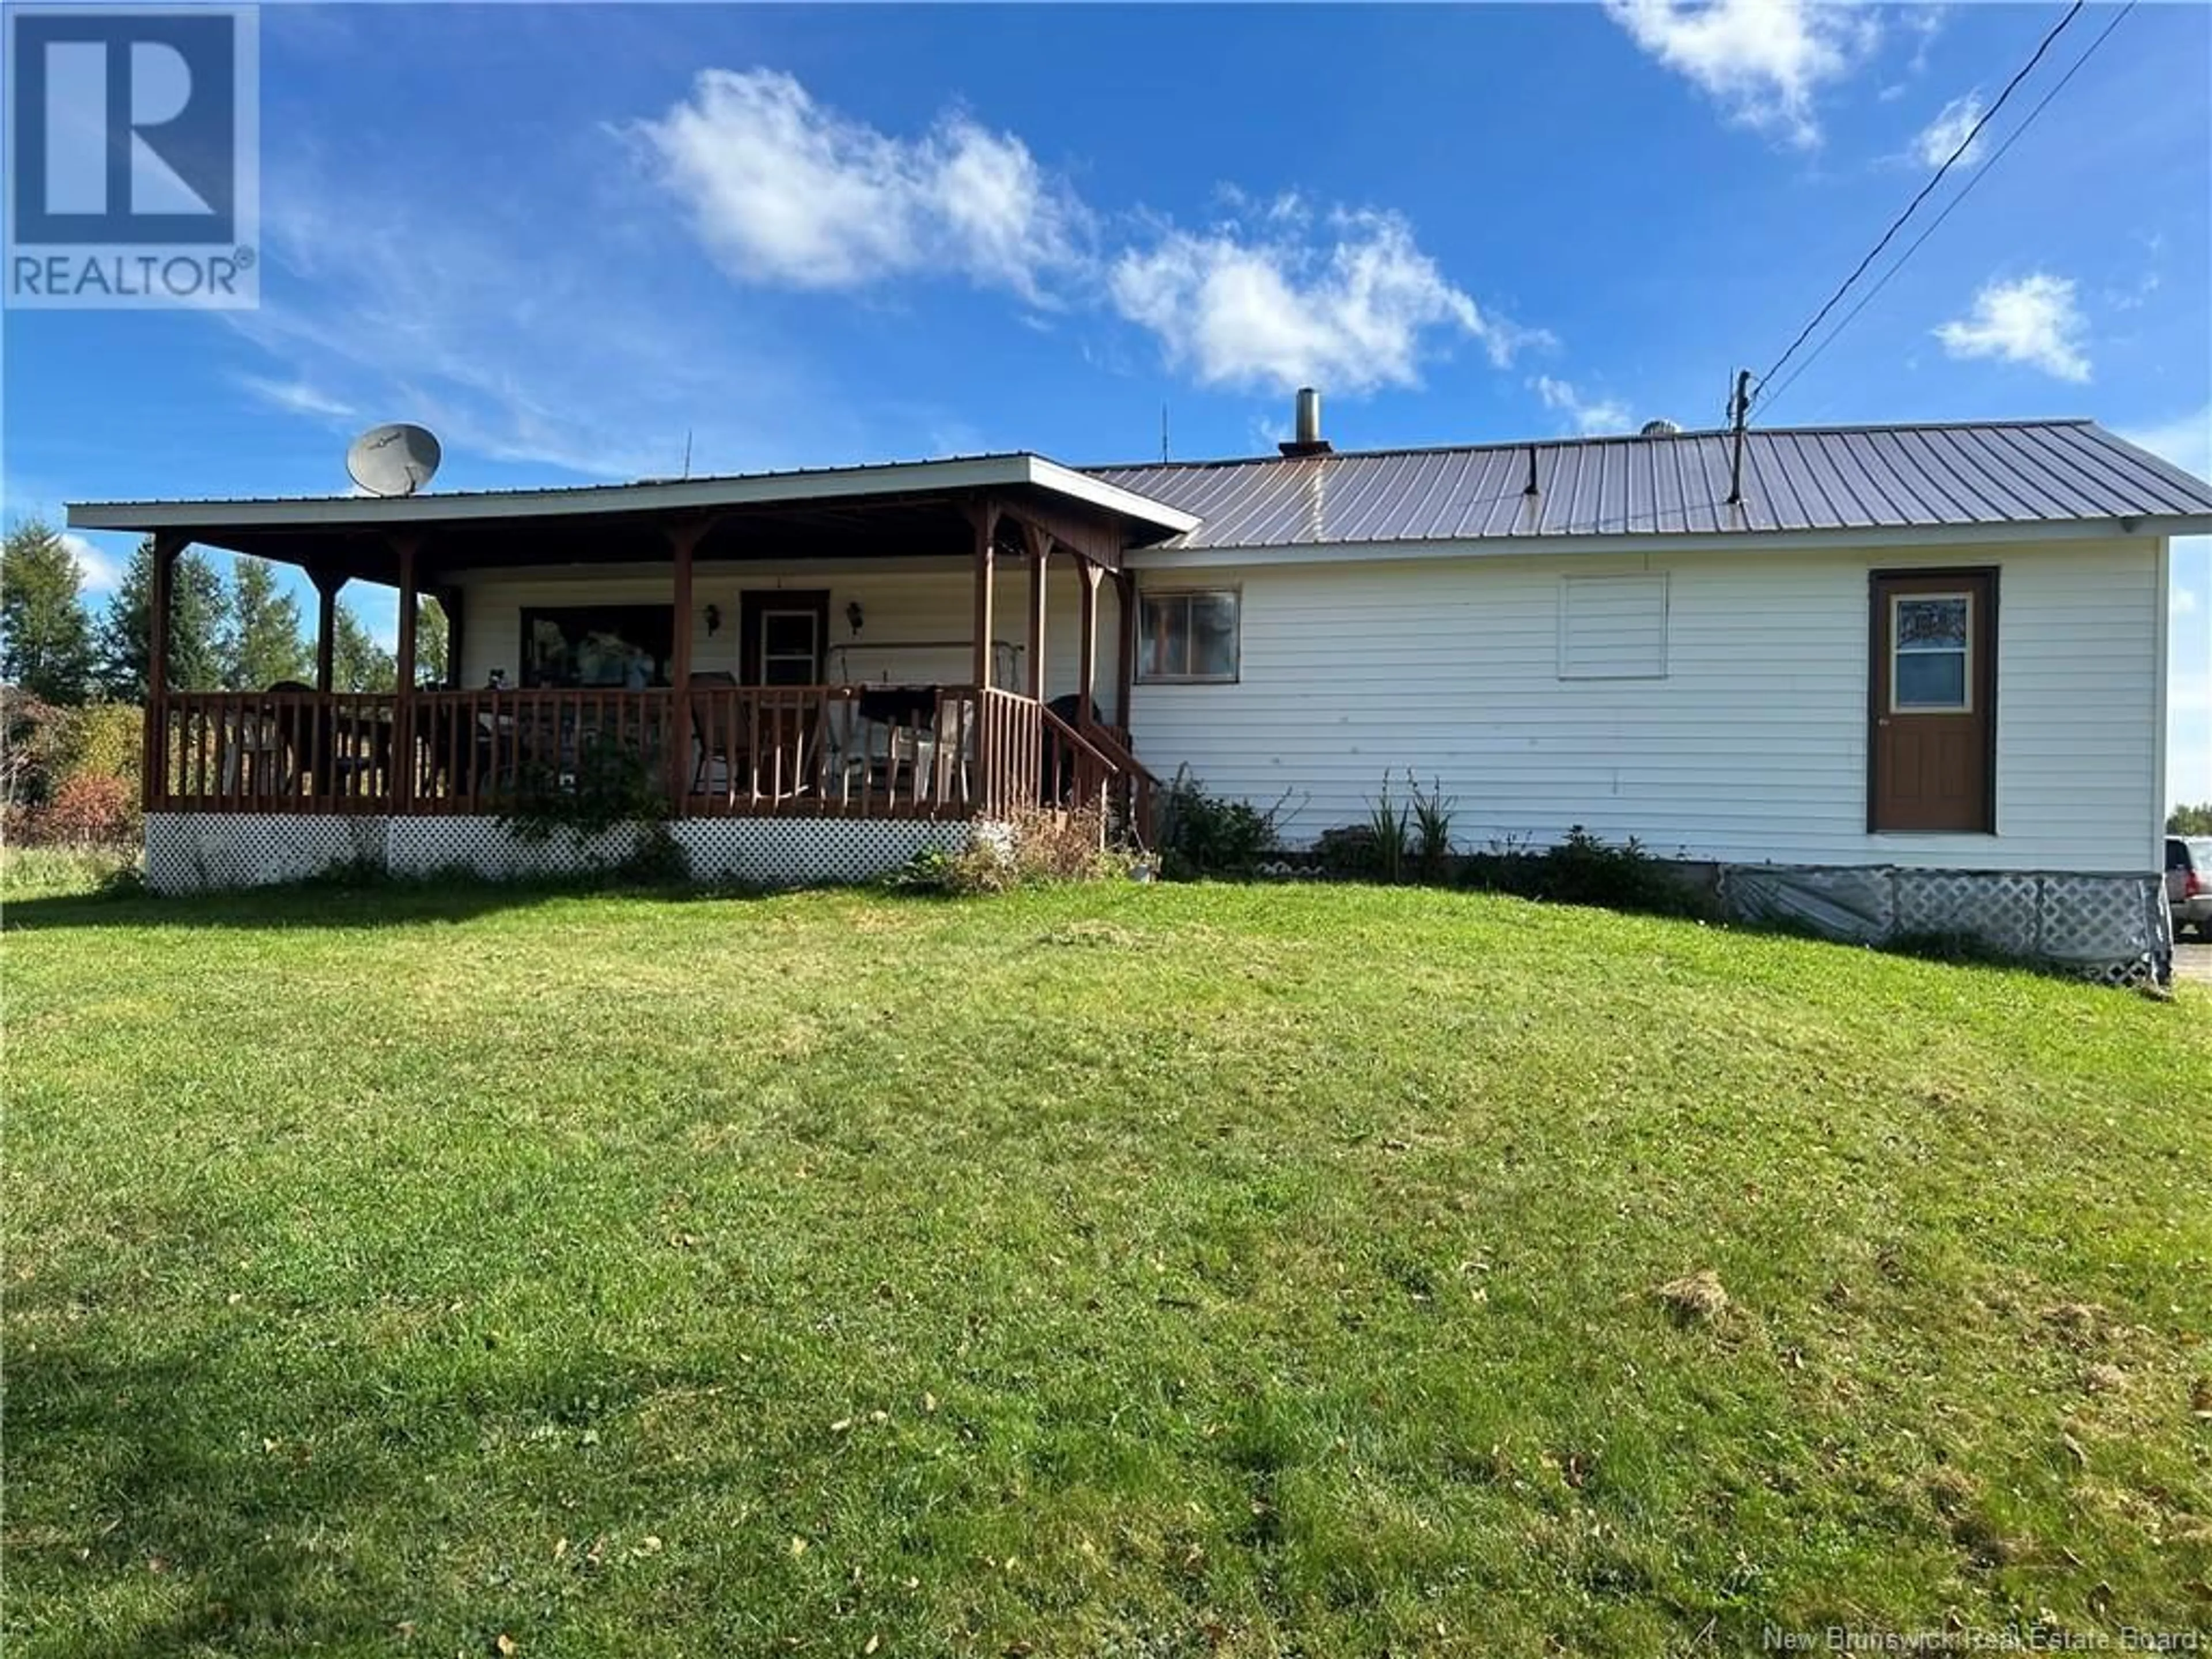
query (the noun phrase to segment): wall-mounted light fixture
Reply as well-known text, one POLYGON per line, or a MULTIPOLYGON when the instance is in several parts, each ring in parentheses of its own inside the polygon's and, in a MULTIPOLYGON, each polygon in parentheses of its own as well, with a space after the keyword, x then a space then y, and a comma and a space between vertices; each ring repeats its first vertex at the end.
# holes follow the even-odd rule
POLYGON ((710 637, 718 632, 721 621, 721 614, 717 605, 708 604, 704 609, 704 618, 708 633, 710 637))
POLYGON ((860 603, 856 599, 848 602, 845 612, 852 634, 856 636, 861 631, 864 620, 864 611, 860 603))

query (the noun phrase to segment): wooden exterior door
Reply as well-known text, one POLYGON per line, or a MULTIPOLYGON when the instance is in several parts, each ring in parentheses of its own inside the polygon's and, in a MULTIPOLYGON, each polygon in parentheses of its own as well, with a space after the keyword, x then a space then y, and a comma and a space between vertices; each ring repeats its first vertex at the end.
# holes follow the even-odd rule
POLYGON ((1996 640, 1996 574, 1984 570, 1875 574, 1871 580, 1869 782, 1869 830, 1875 832, 1990 832, 1995 830, 1996 640))

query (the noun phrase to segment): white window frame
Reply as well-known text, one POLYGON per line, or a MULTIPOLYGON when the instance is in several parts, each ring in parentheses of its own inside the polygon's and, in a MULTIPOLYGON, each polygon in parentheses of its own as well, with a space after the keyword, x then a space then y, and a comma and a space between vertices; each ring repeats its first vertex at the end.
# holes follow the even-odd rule
POLYGON ((1658 681, 1668 678, 1670 668, 1671 584, 1667 572, 1634 571, 1601 574, 1571 575, 1560 578, 1558 607, 1555 678, 1563 682, 1624 680, 1658 681), (1654 668, 1571 668, 1571 597, 1576 585, 1616 584, 1629 582, 1656 586, 1658 598, 1657 665, 1654 668))
POLYGON ((1137 630, 1135 683, 1141 684, 1172 684, 1200 685, 1237 684, 1242 677, 1242 587, 1230 584, 1202 586, 1139 588, 1133 622, 1137 630), (1231 666, 1226 674, 1209 674, 1146 672, 1142 666, 1143 632, 1146 607, 1159 601, 1225 599, 1231 604, 1231 666))
POLYGON ((821 616, 811 607, 763 605, 755 614, 759 637, 754 641, 758 672, 763 686, 811 683, 817 673, 815 665, 826 660, 826 641, 822 636, 821 616), (807 682, 787 683, 769 679, 769 663, 797 661, 802 653, 788 651, 770 653, 767 634, 771 621, 790 617, 803 617, 815 637, 811 649, 804 654, 810 672, 807 682))
POLYGON ((1960 715, 1975 713, 1974 685, 1977 667, 1975 645, 1977 623, 1974 592, 1968 590, 1954 591, 1900 592, 1891 593, 1886 644, 1889 655, 1887 678, 1887 713, 1893 714, 1960 715), (1897 664, 1900 655, 1956 654, 1963 655, 1961 699, 1954 703, 1907 703, 1900 702, 1897 664), (1899 624, 1899 609, 1905 603, 1959 599, 1966 605, 1964 646, 1907 648, 1901 639, 1899 624))

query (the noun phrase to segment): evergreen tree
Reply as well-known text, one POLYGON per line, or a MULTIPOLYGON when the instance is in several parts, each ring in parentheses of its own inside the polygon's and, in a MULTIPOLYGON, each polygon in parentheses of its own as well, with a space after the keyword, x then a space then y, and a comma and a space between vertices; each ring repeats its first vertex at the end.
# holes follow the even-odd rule
POLYGON ((281 589, 267 561, 241 555, 234 560, 221 641, 222 679, 225 690, 260 691, 279 681, 308 681, 313 673, 312 653, 302 637, 297 601, 281 589))
POLYGON ((393 654, 381 647, 352 608, 341 600, 336 607, 333 641, 333 689, 339 691, 386 692, 393 690, 397 680, 393 654))
MULTIPOLYGON (((167 681, 171 689, 203 690, 216 688, 221 678, 219 641, 225 602, 220 576, 212 561, 195 549, 185 549, 172 566, 167 681)), ((97 674, 102 690, 117 700, 142 703, 148 698, 154 544, 149 537, 137 547, 99 627, 97 674)))
POLYGON ((88 693, 93 665, 91 623, 81 596, 81 578, 74 559, 58 532, 40 520, 25 520, 0 539, 0 678, 53 704, 82 702, 88 693))

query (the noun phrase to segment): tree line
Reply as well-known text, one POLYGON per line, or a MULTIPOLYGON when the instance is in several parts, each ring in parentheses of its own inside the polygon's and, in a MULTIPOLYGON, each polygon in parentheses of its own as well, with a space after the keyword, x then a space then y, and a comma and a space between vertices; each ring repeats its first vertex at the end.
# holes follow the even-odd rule
MULTIPOLYGON (((143 704, 149 692, 155 548, 151 537, 141 541, 105 608, 95 615, 84 592, 82 574, 60 533, 40 520, 20 522, 0 539, 0 681, 53 704, 70 705, 100 698, 143 704)), ((294 598, 281 588, 268 562, 234 555, 228 580, 206 553, 187 548, 173 564, 167 681, 171 690, 262 690, 283 680, 313 684, 316 653, 294 598)), ((336 607, 332 643, 334 690, 392 691, 398 678, 394 657, 378 642, 343 598, 336 607)), ((442 680, 446 668, 447 619, 434 600, 419 600, 416 647, 422 673, 442 680)))

